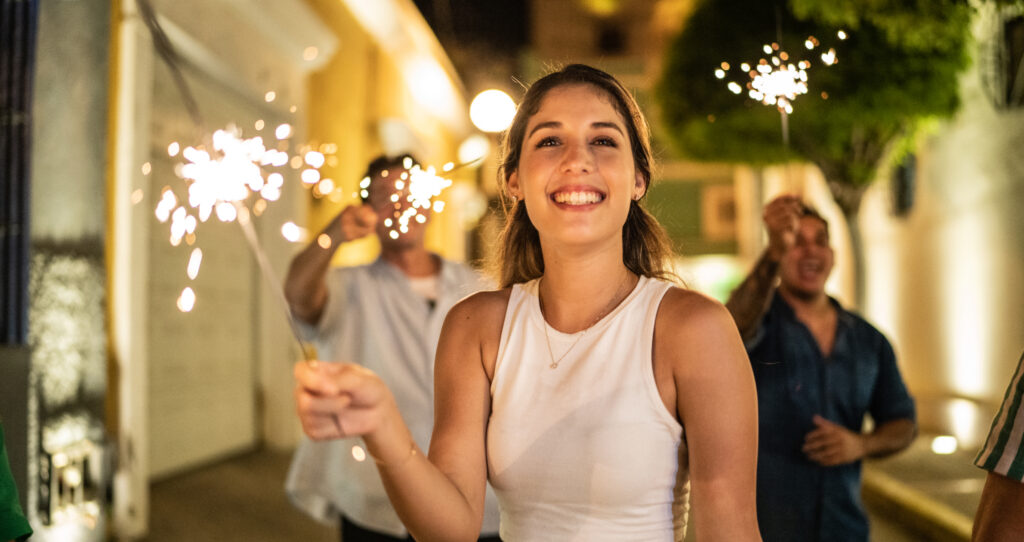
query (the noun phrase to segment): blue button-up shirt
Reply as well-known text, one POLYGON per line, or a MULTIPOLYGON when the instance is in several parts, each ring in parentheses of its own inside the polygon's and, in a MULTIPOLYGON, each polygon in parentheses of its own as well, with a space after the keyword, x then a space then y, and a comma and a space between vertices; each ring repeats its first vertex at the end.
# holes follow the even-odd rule
POLYGON ((809 329, 797 319, 793 310, 777 293, 759 329, 747 346, 756 381, 759 401, 759 452, 757 490, 758 521, 765 542, 834 541, 868 541, 868 523, 860 497, 860 462, 826 468, 811 461, 801 450, 806 434, 814 429, 812 418, 816 414, 856 432, 861 432, 865 414, 870 414, 876 425, 897 419, 915 419, 915 409, 897 367, 893 350, 885 337, 862 318, 844 309, 833 299, 838 315, 835 342, 830 356, 824 356, 809 329))

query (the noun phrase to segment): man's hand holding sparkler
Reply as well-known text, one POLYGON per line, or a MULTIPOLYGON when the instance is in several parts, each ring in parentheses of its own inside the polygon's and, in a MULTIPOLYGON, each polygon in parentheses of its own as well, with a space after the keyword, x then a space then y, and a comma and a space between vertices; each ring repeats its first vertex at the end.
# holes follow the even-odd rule
POLYGON ((788 194, 776 197, 764 208, 763 219, 768 235, 768 242, 767 253, 773 262, 778 262, 795 243, 800 218, 803 208, 803 204, 797 195, 788 194))
POLYGON ((373 233, 379 219, 377 214, 369 204, 347 206, 334 220, 332 225, 336 225, 336 232, 341 233, 337 239, 334 235, 330 235, 334 242, 339 244, 345 242, 357 240, 373 233))

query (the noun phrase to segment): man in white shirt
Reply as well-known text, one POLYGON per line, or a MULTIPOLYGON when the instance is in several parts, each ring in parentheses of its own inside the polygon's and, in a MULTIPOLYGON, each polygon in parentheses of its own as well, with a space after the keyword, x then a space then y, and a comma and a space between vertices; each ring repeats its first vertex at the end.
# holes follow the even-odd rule
MULTIPOLYGON (((382 156, 371 162, 361 185, 363 204, 346 207, 330 222, 317 239, 293 259, 285 281, 285 293, 293 314, 317 349, 319 360, 357 362, 378 373, 392 391, 420 449, 428 449, 433 423, 433 360, 445 313, 463 297, 488 286, 479 275, 465 264, 448 261, 424 248, 424 234, 427 221, 408 220, 406 231, 401 232, 396 221, 409 206, 407 172, 416 162, 408 155, 394 157, 382 156), (330 269, 330 260, 340 245, 375 233, 381 244, 380 258, 368 265, 330 269)), ((316 442, 304 438, 294 457, 285 487, 293 503, 315 518, 328 522, 340 517, 343 542, 411 540, 389 502, 372 461, 352 449, 363 444, 358 438, 316 442)), ((497 540, 497 503, 489 489, 481 540, 497 540)))

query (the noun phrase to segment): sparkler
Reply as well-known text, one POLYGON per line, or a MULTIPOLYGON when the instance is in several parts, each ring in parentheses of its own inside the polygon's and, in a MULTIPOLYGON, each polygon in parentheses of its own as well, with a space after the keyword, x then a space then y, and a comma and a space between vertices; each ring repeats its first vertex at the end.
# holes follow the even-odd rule
MULTIPOLYGON (((301 146, 296 155, 288 155, 286 142, 295 132, 289 124, 279 124, 274 131, 279 148, 267 148, 262 137, 243 138, 241 129, 231 125, 206 137, 197 103, 179 67, 178 55, 162 28, 149 0, 137 0, 141 17, 152 35, 155 49, 168 67, 198 134, 205 143, 183 147, 177 142, 171 143, 166 150, 171 157, 182 156, 176 172, 186 183, 187 197, 179 198, 169 186, 164 188, 154 211, 160 222, 170 221, 170 243, 174 246, 195 244, 197 227, 215 214, 221 222, 238 222, 265 279, 269 282, 306 361, 316 359, 312 347, 304 342, 273 270, 260 243, 250 218, 263 213, 269 203, 280 198, 285 176, 278 170, 287 166, 302 170, 300 176, 303 184, 316 198, 329 197, 337 202, 341 197, 340 189, 334 181, 321 175, 320 168, 325 165, 334 165, 337 146, 329 143, 315 148, 310 145, 301 146)), ((444 201, 434 200, 452 181, 438 175, 432 166, 424 170, 409 162, 395 183, 397 190, 406 190, 409 207, 399 213, 402 206, 396 199, 396 215, 390 219, 395 226, 389 233, 393 239, 408 231, 409 221, 426 222, 426 210, 443 211, 444 201)), ((182 312, 191 312, 196 300, 195 291, 185 286, 175 303, 182 312)), ((197 247, 191 253, 187 268, 188 278, 196 279, 202 260, 202 251, 197 247)), ((477 159, 457 165, 447 164, 442 170, 449 172, 474 163, 477 159)), ((265 101, 270 102, 277 98, 275 91, 268 91, 264 96, 265 101)), ((259 119, 255 124, 257 132, 263 130, 267 124, 259 119)), ((329 248, 329 237, 326 244, 318 238, 318 245, 329 248)), ((369 188, 368 180, 364 179, 361 189, 369 188)), ((298 108, 293 105, 290 110, 294 114, 298 108)), ((133 194, 133 202, 142 199, 133 194)))
MULTIPOLYGON (((444 201, 435 199, 445 189, 452 185, 452 181, 438 174, 433 166, 428 166, 425 170, 406 156, 402 165, 403 170, 393 184, 395 190, 390 199, 395 205, 395 210, 391 216, 384 219, 384 226, 390 228, 388 234, 393 240, 408 232, 410 219, 422 224, 427 221, 427 211, 443 212, 444 201), (409 207, 404 207, 400 201, 404 195, 409 207)), ((369 196, 370 178, 365 176, 360 183, 360 196, 365 199, 369 196)), ((472 162, 457 165, 447 163, 442 170, 449 173, 472 162)), ((385 170, 380 173, 383 178, 389 177, 389 171, 385 170)))
MULTIPOLYGON (((779 43, 773 42, 762 47, 764 55, 753 67, 745 62, 740 65, 740 71, 748 76, 749 80, 743 85, 735 81, 728 81, 727 88, 735 94, 741 94, 746 87, 748 97, 766 105, 775 106, 780 113, 784 143, 788 146, 789 142, 788 117, 793 111, 793 102, 798 96, 806 94, 808 90, 808 71, 812 65, 811 61, 806 59, 793 62, 789 53, 782 49, 779 43)), ((821 63, 825 66, 832 66, 838 62, 835 49, 831 48, 820 55, 821 63)), ((715 71, 716 79, 726 79, 731 67, 729 63, 723 61, 715 71)), ((809 36, 804 43, 806 50, 812 51, 821 44, 814 36, 809 36)), ((839 30, 836 36, 842 41, 848 37, 845 31, 839 30)), ((827 93, 822 92, 822 99, 828 99, 827 93)))

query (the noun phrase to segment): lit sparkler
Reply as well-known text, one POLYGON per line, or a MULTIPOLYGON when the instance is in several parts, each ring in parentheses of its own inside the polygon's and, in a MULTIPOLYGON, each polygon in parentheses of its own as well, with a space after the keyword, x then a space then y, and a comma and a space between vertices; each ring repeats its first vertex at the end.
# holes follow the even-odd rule
MULTIPOLYGON (((394 182, 394 191, 390 200, 396 205, 392 216, 384 218, 384 225, 389 228, 388 236, 395 239, 408 232, 411 219, 421 224, 426 222, 428 211, 443 212, 444 202, 436 199, 443 190, 452 185, 452 180, 438 175, 433 165, 424 170, 407 157, 403 160, 402 171, 394 182), (403 205, 400 200, 404 197, 409 206, 403 205)), ((365 199, 369 196, 370 178, 365 176, 360 183, 360 196, 365 199)), ((454 171, 457 167, 449 162, 442 169, 446 172, 454 171)), ((386 179, 389 175, 389 171, 385 170, 380 175, 386 179)))
MULTIPOLYGON (((799 96, 808 93, 808 71, 813 63, 809 60, 792 61, 790 54, 783 49, 778 42, 764 45, 762 49, 764 54, 752 68, 750 63, 741 63, 740 70, 750 78, 744 86, 734 80, 727 83, 727 88, 735 94, 741 94, 746 87, 748 97, 763 104, 777 107, 781 115, 784 142, 788 145, 788 115, 793 112, 793 101, 799 96)), ((831 48, 820 55, 821 63, 827 67, 838 63, 835 49, 831 48)), ((728 62, 722 62, 714 72, 717 79, 727 79, 731 67, 728 62)), ((806 50, 812 51, 821 44, 814 36, 809 36, 804 43, 806 50)), ((841 40, 847 39, 847 33, 841 30, 836 35, 841 40)), ((827 100, 827 94, 822 93, 822 98, 827 100)))

